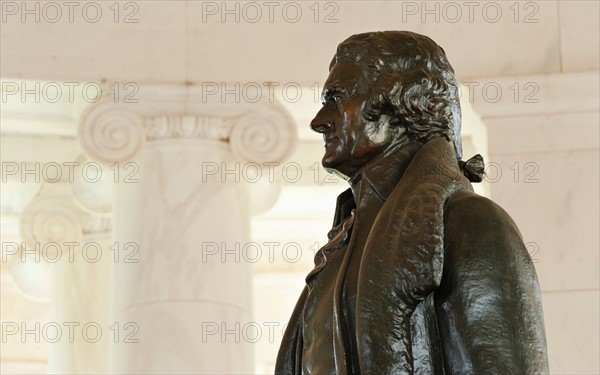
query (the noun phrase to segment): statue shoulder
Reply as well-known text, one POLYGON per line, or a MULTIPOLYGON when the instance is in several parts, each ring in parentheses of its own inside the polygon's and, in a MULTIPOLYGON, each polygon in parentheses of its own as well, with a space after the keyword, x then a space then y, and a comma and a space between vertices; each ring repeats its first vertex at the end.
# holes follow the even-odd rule
POLYGON ((541 303, 541 295, 535 269, 515 223, 499 205, 488 199, 469 192, 460 192, 446 202, 444 217, 444 268, 440 285, 435 294, 436 313, 446 361, 452 373, 547 373, 547 359, 541 303))
POLYGON ((515 223, 508 213, 492 200, 469 191, 460 191, 449 198, 445 205, 444 218, 445 252, 449 255, 460 255, 461 258, 472 259, 506 260, 525 257, 527 254, 520 231, 515 223))

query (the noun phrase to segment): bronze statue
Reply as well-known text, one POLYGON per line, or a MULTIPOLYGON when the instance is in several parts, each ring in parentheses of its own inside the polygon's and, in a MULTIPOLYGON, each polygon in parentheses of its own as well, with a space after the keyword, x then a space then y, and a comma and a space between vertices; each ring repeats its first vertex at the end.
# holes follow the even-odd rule
POLYGON ((350 188, 339 196, 329 242, 315 255, 315 267, 306 278, 306 285, 293 312, 278 354, 275 374, 517 374, 544 373, 548 371, 545 337, 540 292, 535 270, 516 225, 506 212, 490 200, 474 193, 470 182, 480 182, 483 176, 483 161, 479 155, 466 162, 462 162, 460 134, 461 116, 456 79, 443 49, 428 37, 410 32, 389 31, 354 35, 340 44, 330 66, 322 96, 323 106, 310 125, 313 130, 323 134, 325 145, 323 167, 349 180, 350 188))

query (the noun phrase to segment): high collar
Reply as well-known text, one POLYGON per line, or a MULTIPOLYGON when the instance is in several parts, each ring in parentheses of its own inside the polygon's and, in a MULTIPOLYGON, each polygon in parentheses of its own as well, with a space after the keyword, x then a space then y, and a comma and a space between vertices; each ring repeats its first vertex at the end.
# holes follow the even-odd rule
POLYGON ((359 203, 366 192, 373 191, 378 198, 383 202, 387 199, 398 183, 404 172, 410 163, 413 157, 423 144, 415 141, 404 145, 398 146, 374 159, 362 168, 353 178, 349 180, 353 197, 355 204, 359 203))

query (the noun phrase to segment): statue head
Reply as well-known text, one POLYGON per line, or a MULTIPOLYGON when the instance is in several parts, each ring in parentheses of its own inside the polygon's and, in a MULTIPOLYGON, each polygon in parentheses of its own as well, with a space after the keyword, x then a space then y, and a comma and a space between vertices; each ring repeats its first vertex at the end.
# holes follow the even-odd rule
POLYGON ((459 160, 462 155, 460 132, 461 116, 458 89, 453 70, 446 57, 444 50, 428 37, 415 33, 403 31, 387 31, 353 35, 340 44, 329 68, 329 76, 325 84, 322 95, 323 106, 311 123, 312 129, 323 134, 325 142, 324 168, 338 172, 350 178, 370 161, 390 149, 412 141, 424 143, 434 137, 442 137, 452 144, 459 160))

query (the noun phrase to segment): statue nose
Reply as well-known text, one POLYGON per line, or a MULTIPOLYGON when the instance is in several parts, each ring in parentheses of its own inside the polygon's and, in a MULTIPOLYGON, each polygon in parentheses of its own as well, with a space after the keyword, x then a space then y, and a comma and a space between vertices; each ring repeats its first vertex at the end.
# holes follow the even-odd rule
POLYGON ((322 120, 317 117, 311 121, 310 126, 312 130, 318 133, 324 133, 331 129, 332 126, 330 122, 322 120))

